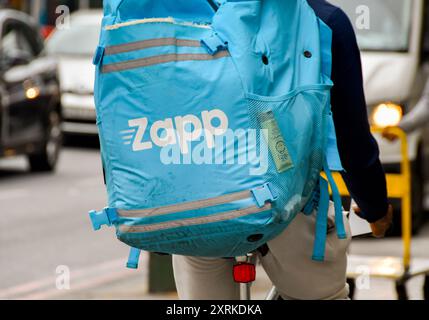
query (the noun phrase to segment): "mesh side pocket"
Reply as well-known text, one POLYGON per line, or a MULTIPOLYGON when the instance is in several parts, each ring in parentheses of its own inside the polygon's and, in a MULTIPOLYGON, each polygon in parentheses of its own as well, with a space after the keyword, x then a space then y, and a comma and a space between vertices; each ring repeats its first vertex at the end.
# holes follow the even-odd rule
POLYGON ((326 135, 326 113, 328 109, 328 100, 329 94, 323 90, 313 90, 309 91, 302 91, 281 101, 269 101, 261 99, 248 99, 250 125, 251 129, 255 129, 260 150, 268 148, 268 169, 266 173, 266 181, 271 183, 279 197, 276 203, 276 213, 281 220, 288 222, 294 218, 303 208, 309 199, 318 181, 323 165, 326 135))

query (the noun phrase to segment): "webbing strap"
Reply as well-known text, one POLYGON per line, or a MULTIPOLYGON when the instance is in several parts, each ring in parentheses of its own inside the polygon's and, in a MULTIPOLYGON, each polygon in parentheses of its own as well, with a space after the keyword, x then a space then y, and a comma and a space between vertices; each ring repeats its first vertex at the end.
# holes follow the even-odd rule
POLYGON ((335 221, 338 238, 342 239, 346 239, 347 235, 345 230, 343 214, 341 197, 337 186, 331 172, 326 158, 325 157, 324 164, 324 170, 328 179, 331 188, 332 194, 335 210, 335 221))
POLYGON ((129 255, 127 264, 127 268, 136 269, 138 268, 138 264, 141 251, 140 249, 135 248, 131 247, 129 255))
POLYGON ((328 213, 329 207, 329 195, 328 182, 320 176, 319 182, 320 188, 320 197, 318 209, 316 217, 316 226, 313 253, 312 259, 316 261, 324 261, 325 254, 325 250, 327 234, 328 213))

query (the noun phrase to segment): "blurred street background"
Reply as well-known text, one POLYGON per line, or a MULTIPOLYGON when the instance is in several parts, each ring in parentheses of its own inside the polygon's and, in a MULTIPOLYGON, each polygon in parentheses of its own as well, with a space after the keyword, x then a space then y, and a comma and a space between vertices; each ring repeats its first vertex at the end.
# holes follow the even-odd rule
MULTIPOLYGON (((157 258, 144 253, 138 270, 125 269, 129 248, 115 239, 113 228, 93 233, 87 211, 105 207, 107 203, 97 133, 93 95, 94 70, 91 61, 97 42, 102 14, 101 1, 91 0, 69 1, 37 0, 33 1, 3 0, 0 5, 0 23, 3 28, 0 56, 1 79, 0 84, 1 105, 0 112, 0 299, 177 299, 171 280, 171 271, 158 267, 168 265, 169 257, 157 258)), ((343 7, 353 21, 357 6, 364 5, 372 9, 373 29, 356 29, 361 47, 370 121, 372 125, 383 126, 396 125, 418 102, 428 75, 429 49, 429 0, 379 0, 372 8, 369 0, 331 1, 343 7), (385 23, 380 25, 381 14, 385 23)), ((412 163, 413 219, 415 230, 412 245, 412 257, 429 261, 428 184, 429 159, 428 126, 410 132, 410 159, 412 163)), ((397 234, 382 240, 370 239, 353 240, 350 256, 374 256, 401 257, 403 250, 400 234, 401 206, 395 205, 397 234)), ((388 279, 374 278, 356 281, 355 299, 396 299, 395 282, 388 279)), ((386 172, 398 173, 400 160, 399 143, 387 142, 377 135, 386 172)), ((254 298, 263 299, 272 286, 262 269, 258 267, 257 280, 253 287, 254 298)), ((423 299, 424 274, 406 283, 410 299, 423 299)))

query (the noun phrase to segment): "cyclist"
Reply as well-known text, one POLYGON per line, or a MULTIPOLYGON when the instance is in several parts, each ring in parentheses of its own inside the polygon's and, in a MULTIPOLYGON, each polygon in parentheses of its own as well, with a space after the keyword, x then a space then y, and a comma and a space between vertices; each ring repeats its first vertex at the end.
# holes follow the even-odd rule
MULTIPOLYGON (((371 224, 374 236, 382 238, 392 221, 392 208, 388 205, 385 175, 379 159, 379 152, 377 144, 370 132, 367 115, 363 84, 360 55, 353 27, 343 11, 323 0, 307 0, 316 13, 333 30, 333 73, 332 106, 338 139, 338 145, 343 166, 346 170, 342 174, 352 196, 358 205, 359 215, 371 224)), ((346 217, 345 223, 348 236, 346 240, 338 239, 335 230, 334 209, 332 203, 329 212, 329 224, 326 249, 325 262, 316 262, 311 259, 314 239, 315 215, 299 214, 283 233, 258 250, 258 255, 266 272, 283 299, 347 299, 349 290, 346 281, 347 251, 350 243, 350 228, 346 217)), ((180 299, 239 299, 239 285, 233 281, 232 273, 233 259, 190 257, 175 255, 173 259, 174 273, 180 299)))

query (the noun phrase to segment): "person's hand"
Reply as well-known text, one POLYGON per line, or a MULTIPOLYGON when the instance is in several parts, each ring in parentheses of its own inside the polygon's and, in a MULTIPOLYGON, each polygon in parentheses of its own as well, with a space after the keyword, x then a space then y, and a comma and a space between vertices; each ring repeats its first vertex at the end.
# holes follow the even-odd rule
POLYGON ((399 137, 396 134, 392 133, 391 128, 393 127, 386 127, 382 132, 382 137, 386 139, 391 142, 392 142, 396 141, 399 137))
MULTIPOLYGON (((376 238, 383 238, 385 235, 388 229, 391 227, 393 218, 393 209, 392 205, 389 205, 387 213, 384 217, 377 221, 370 224, 373 236, 376 238)), ((362 218, 360 208, 357 207, 353 207, 354 212, 360 217, 362 218)))

